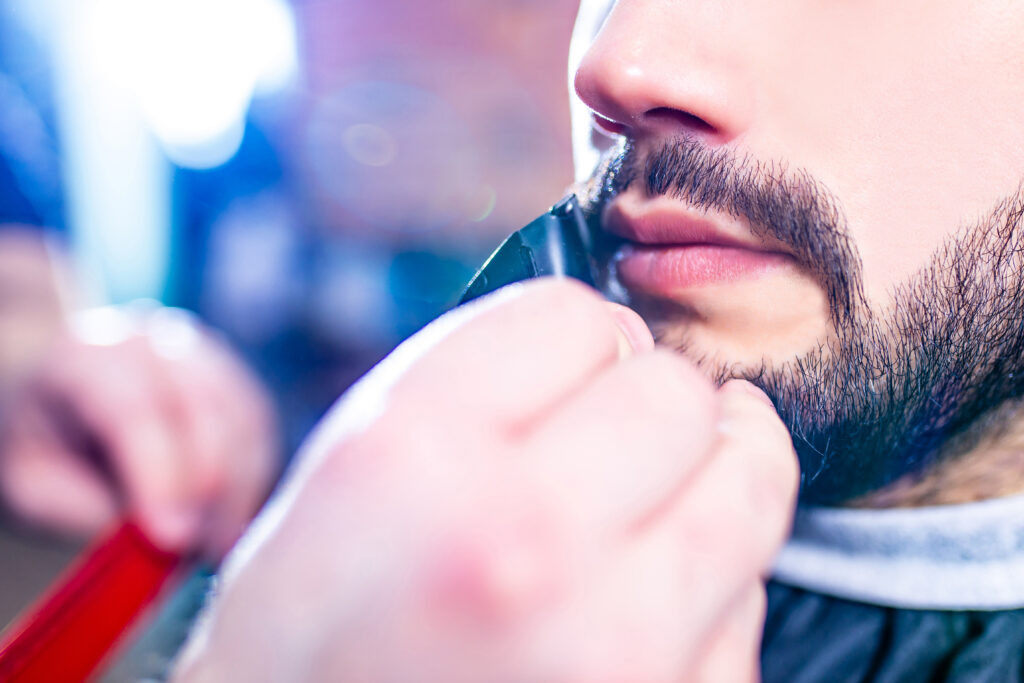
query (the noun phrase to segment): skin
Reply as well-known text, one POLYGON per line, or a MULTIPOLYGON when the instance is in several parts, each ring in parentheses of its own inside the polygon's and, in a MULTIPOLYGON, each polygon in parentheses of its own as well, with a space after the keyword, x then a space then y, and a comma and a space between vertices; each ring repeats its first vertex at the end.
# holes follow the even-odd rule
MULTIPOLYGON (((763 619, 761 578, 789 525, 796 476, 791 443, 776 413, 752 385, 734 381, 717 388, 683 357, 656 349, 638 318, 569 283, 537 282, 515 287, 441 318, 364 379, 325 420, 285 487, 229 559, 218 596, 178 665, 177 681, 257 680, 756 681, 756 656, 763 619)), ((815 3, 808 0, 713 2, 620 0, 597 36, 576 40, 575 88, 606 130, 643 148, 683 133, 811 173, 834 193, 848 217, 871 306, 884 311, 893 287, 912 275, 949 236, 1015 190, 1024 170, 1022 10, 1010 2, 815 3)), ((796 267, 773 269, 757 282, 721 283, 676 293, 677 300, 703 314, 685 331, 698 350, 741 363, 788 360, 819 344, 831 329, 824 295, 810 273, 796 267)), ((581 178, 591 174, 593 156, 578 148, 581 178)), ((741 236, 745 226, 711 215, 741 236)), ((601 139, 585 129, 575 140, 601 139)))
POLYGON ((0 375, 0 501, 16 521, 65 535, 86 536, 111 525, 119 516, 132 516, 155 543, 170 550, 202 553, 216 560, 233 544, 264 499, 276 467, 277 440, 275 418, 264 388, 225 345, 183 312, 165 309, 101 309, 70 315, 65 312, 58 280, 64 273, 59 260, 41 245, 37 233, 3 228, 6 250, 0 264, 3 291, 20 293, 6 301, 0 313, 2 371, 0 375))
MULTIPOLYGON (((627 138, 640 149, 651 149, 667 139, 685 134, 764 163, 805 171, 828 189, 847 218, 852 242, 861 259, 867 306, 883 319, 893 303, 893 291, 927 265, 933 253, 1019 191, 1024 172, 1024 86, 1019 33, 1024 26, 1024 10, 1011 2, 863 3, 704 3, 627 0, 617 3, 594 38, 604 3, 585 3, 577 31, 574 116, 578 160, 589 163, 615 140, 627 138)), ((822 291, 811 274, 796 266, 776 269, 761 278, 692 288, 676 293, 672 299, 698 314, 683 325, 660 331, 666 344, 685 336, 689 352, 717 364, 751 368, 793 360, 831 338, 831 324, 822 291)), ((942 481, 949 483, 960 467, 972 470, 939 495, 934 473, 915 474, 858 503, 877 506, 961 502, 1024 490, 1024 471, 1002 468, 1009 445, 988 437, 958 463, 943 466, 942 481), (1002 472, 1000 486, 978 473, 987 468, 1002 472)), ((627 210, 679 201, 664 197, 649 199, 633 188, 617 200, 627 210)), ((750 238, 750 231, 728 216, 707 214, 727 234, 750 238)))
MULTIPOLYGON (((1019 36, 1024 26, 1024 11, 1012 2, 945 0, 935 3, 817 3, 799 0, 768 4, 748 2, 716 3, 631 0, 618 2, 574 74, 579 98, 616 132, 645 147, 682 132, 698 136, 709 145, 729 145, 762 161, 782 161, 821 180, 842 204, 862 260, 868 299, 877 307, 885 307, 891 288, 911 276, 949 235, 1016 191, 1024 175, 1024 133, 1018 124, 1024 114, 1024 73, 1019 36)), ((799 277, 781 272, 761 285, 782 291, 781 309, 800 304, 788 291, 799 288, 799 277)), ((743 305, 736 292, 725 288, 692 296, 743 305)), ((807 335, 787 350, 789 356, 807 350, 815 339, 807 335)), ((722 340, 709 335, 708 344, 722 340)))
POLYGON ((186 649, 175 675, 178 681, 273 680, 475 681, 480 680, 654 681, 754 680, 764 597, 761 579, 786 532, 795 498, 796 464, 789 436, 763 392, 740 380, 716 388, 680 355, 654 348, 650 333, 635 312, 603 301, 593 291, 567 281, 543 280, 517 285, 448 314, 408 341, 342 399, 309 442, 290 478, 228 559, 221 575, 220 594, 186 649))

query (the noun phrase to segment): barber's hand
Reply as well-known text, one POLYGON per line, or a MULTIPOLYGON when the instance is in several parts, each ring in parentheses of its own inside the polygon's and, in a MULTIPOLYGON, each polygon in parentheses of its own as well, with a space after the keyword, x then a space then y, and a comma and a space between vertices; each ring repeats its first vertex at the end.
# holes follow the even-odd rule
POLYGON ((23 520, 65 533, 88 533, 112 522, 119 513, 132 515, 157 544, 175 550, 201 549, 216 558, 236 539, 268 491, 278 449, 275 419, 264 389, 234 355, 182 311, 173 309, 127 310, 108 308, 81 313, 72 329, 48 348, 35 368, 5 387, 0 436, 0 488, 4 505, 23 520))
POLYGON ((228 558, 219 593, 177 667, 177 681, 532 681, 590 682, 739 681, 756 679, 764 595, 761 580, 789 525, 798 474, 789 436, 766 398, 749 383, 731 382, 718 391, 682 357, 654 349, 650 333, 634 313, 607 304, 582 286, 549 280, 518 285, 446 316, 402 346, 348 394, 315 434, 291 478, 228 558))

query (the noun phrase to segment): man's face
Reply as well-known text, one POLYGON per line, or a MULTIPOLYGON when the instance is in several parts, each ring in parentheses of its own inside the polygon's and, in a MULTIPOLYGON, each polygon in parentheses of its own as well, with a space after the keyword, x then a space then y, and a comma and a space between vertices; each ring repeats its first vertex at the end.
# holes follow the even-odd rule
POLYGON ((645 314, 661 342, 678 347, 717 374, 753 377, 769 391, 793 430, 811 500, 836 501, 864 492, 930 462, 950 438, 990 408, 1022 393, 1014 378, 1021 354, 1022 316, 1018 194, 1024 166, 1024 8, 1011 0, 906 0, 876 2, 621 0, 607 13, 608 1, 584 0, 573 51, 576 91, 590 111, 574 120, 578 172, 590 173, 597 151, 625 140, 627 152, 604 170, 597 210, 606 229, 626 239, 610 263, 625 298, 645 314))

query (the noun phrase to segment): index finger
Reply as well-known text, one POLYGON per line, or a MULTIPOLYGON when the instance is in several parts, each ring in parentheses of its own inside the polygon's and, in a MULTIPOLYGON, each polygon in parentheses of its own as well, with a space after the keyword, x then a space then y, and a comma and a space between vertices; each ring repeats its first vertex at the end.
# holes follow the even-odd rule
MULTIPOLYGON (((421 413, 428 404, 433 415, 460 415, 467 423, 518 428, 538 417, 620 358, 621 339, 620 320, 597 293, 574 281, 549 278, 513 285, 443 316, 396 353, 406 363, 416 359, 395 387, 395 398, 421 413)), ((632 334, 650 335, 637 316, 632 334)))

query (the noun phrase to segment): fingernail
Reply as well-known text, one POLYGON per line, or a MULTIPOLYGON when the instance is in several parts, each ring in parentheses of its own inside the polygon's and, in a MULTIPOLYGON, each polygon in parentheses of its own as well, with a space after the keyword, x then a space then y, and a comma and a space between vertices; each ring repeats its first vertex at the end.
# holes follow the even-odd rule
POLYGON ((734 391, 743 393, 751 397, 756 399, 774 409, 774 404, 769 396, 760 388, 748 381, 744 380, 735 379, 728 381, 720 388, 725 391, 734 391))
POLYGON ((607 303, 608 308, 619 330, 619 357, 624 358, 638 352, 648 351, 654 348, 653 336, 641 317, 634 311, 625 306, 614 303, 607 303))

